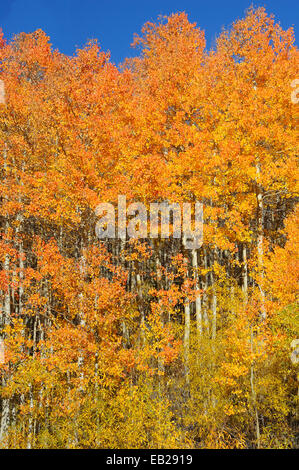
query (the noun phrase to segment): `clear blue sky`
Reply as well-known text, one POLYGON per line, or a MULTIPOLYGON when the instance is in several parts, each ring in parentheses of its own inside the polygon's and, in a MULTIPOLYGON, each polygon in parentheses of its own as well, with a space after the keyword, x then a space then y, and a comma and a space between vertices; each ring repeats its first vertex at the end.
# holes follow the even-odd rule
MULTIPOLYGON (((21 32, 31 32, 39 28, 43 29, 50 37, 54 48, 66 54, 72 55, 76 48, 84 46, 88 39, 97 38, 104 51, 110 50, 112 62, 119 63, 126 57, 135 55, 134 49, 130 48, 134 32, 139 33, 142 26, 146 21, 155 20, 159 14, 168 14, 179 11, 187 11, 190 21, 197 23, 205 31, 207 40, 208 48, 224 26, 228 27, 234 20, 243 16, 245 11, 251 4, 252 0, 152 0, 146 1, 129 0, 125 1, 119 0, 0 0, 0 26, 3 30, 6 38, 10 38, 15 34, 21 32)), ((290 26, 295 26, 295 35, 298 18, 299 6, 299 0, 254 0, 254 6, 265 6, 268 13, 274 13, 284 29, 290 26)))

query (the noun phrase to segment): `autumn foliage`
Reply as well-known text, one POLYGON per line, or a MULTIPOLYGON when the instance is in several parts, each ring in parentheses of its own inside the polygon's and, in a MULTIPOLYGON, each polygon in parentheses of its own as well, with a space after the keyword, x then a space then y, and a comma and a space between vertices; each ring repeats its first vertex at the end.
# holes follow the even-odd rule
POLYGON ((291 361, 291 342, 298 337, 298 184, 298 105, 291 101, 291 83, 298 75, 298 53, 292 28, 286 31, 262 9, 250 10, 227 31, 221 32, 213 50, 206 49, 204 33, 182 13, 147 24, 133 42, 140 54, 117 67, 94 40, 70 58, 53 49, 45 32, 21 33, 8 43, 0 34, 0 77, 5 89, 0 104, 0 227, 0 335, 5 358, 0 365, 0 445, 11 448, 295 448, 298 419, 298 365, 291 361), (177 202, 202 201, 204 205, 204 243, 199 250, 186 250, 181 239, 97 240, 95 207, 102 202, 117 203, 118 194, 125 194, 128 202, 177 202))

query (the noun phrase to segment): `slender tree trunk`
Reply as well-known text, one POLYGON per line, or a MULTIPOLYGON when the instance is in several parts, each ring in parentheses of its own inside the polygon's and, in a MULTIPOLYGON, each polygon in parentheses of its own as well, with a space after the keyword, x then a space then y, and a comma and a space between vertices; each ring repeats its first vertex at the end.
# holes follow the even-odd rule
POLYGON ((245 304, 247 304, 248 294, 248 274, 247 255, 247 249, 245 244, 243 244, 242 252, 243 264, 243 283, 242 288, 244 295, 244 300, 245 304))
POLYGON ((186 371, 187 382, 189 382, 189 364, 190 344, 190 303, 188 298, 186 298, 184 306, 185 319, 184 338, 184 359, 185 363, 186 371))
MULTIPOLYGON (((207 292, 208 286, 208 276, 206 272, 203 277, 204 281, 203 282, 203 314, 205 330, 208 337, 210 329, 209 327, 208 306, 207 292)), ((203 261, 204 266, 204 270, 207 271, 208 267, 207 254, 206 248, 204 248, 203 261)))
MULTIPOLYGON (((254 364, 254 360, 252 360, 250 372, 251 395, 253 406, 255 422, 255 427, 256 437, 257 447, 259 450, 260 446, 260 435, 259 416, 258 414, 257 403, 255 385, 255 377, 254 364)), ((254 351, 253 346, 253 331, 251 327, 251 353, 253 354, 254 351)))
POLYGON ((260 292, 261 308, 261 318, 266 319, 265 300, 265 294, 263 288, 263 280, 264 276, 263 267, 264 245, 264 227, 263 229, 264 221, 264 215, 263 196, 260 181, 261 171, 260 164, 258 161, 256 165, 257 179, 257 213, 258 211, 257 219, 257 241, 258 263, 259 287, 260 292))
MULTIPOLYGON (((196 297, 195 302, 196 324, 197 329, 198 341, 199 341, 202 334, 202 309, 201 294, 197 294, 196 297)), ((196 290, 199 290, 199 284, 198 267, 198 263, 197 250, 193 249, 195 250, 192 250, 192 265, 194 272, 195 282, 196 280, 195 286, 196 290)))
MULTIPOLYGON (((216 339, 217 321, 217 297, 215 285, 215 279, 213 269, 214 269, 212 266, 211 274, 212 294, 212 339, 216 339)), ((213 264, 215 260, 214 258, 216 258, 213 255, 213 264)))

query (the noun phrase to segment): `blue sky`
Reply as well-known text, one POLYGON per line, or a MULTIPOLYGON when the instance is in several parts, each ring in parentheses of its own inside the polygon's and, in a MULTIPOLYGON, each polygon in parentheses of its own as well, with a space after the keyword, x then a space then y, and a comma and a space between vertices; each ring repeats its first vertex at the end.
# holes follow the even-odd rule
MULTIPOLYGON (((179 11, 187 11, 190 21, 197 23, 205 31, 208 46, 210 46, 223 27, 227 27, 237 18, 244 17, 244 12, 251 4, 252 0, 156 0, 144 1, 130 0, 126 1, 116 0, 0 0, 0 26, 3 30, 6 38, 10 38, 15 34, 23 31, 31 32, 39 28, 43 29, 50 37, 54 48, 66 54, 72 55, 76 48, 84 46, 89 39, 97 38, 104 51, 110 50, 112 62, 119 63, 126 57, 135 55, 134 49, 130 48, 134 32, 139 33, 142 26, 146 21, 155 20, 159 14, 168 14, 179 11)), ((295 34, 298 19, 299 5, 298 0, 254 0, 254 6, 265 6, 268 13, 274 13, 284 29, 295 25, 295 34)))

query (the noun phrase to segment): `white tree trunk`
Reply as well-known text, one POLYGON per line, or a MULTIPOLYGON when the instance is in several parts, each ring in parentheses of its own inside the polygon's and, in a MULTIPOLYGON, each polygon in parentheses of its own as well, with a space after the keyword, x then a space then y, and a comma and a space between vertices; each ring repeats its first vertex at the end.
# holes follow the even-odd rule
POLYGON ((264 276, 263 267, 264 245, 264 231, 263 227, 264 221, 264 214, 263 197, 261 188, 260 179, 261 171, 259 161, 256 165, 257 179, 257 185, 258 189, 257 194, 257 203, 258 209, 257 226, 258 224, 257 231, 258 234, 257 237, 258 267, 259 283, 261 306, 261 316, 264 320, 266 318, 265 301, 265 294, 263 288, 263 280, 264 276))
MULTIPOLYGON (((201 294, 197 294, 196 296, 195 303, 196 319, 196 323, 198 339, 199 340, 202 334, 202 309, 201 294)), ((197 251, 196 249, 192 250, 192 265, 194 272, 195 282, 196 280, 195 286, 196 290, 200 290, 199 289, 198 264, 197 251)))

